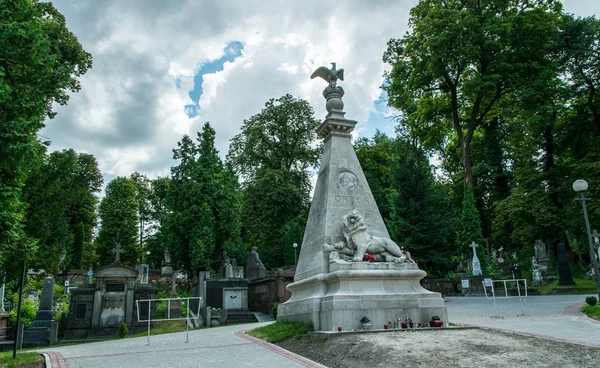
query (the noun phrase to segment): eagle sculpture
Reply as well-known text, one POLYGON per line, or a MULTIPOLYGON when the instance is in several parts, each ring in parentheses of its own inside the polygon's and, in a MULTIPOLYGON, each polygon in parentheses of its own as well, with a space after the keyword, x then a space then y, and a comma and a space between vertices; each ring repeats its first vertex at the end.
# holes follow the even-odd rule
POLYGON ((337 80, 339 79, 343 81, 344 79, 344 69, 336 69, 336 62, 331 62, 332 68, 330 69, 324 66, 322 66, 315 70, 311 76, 311 80, 317 77, 320 77, 329 83, 330 87, 335 88, 337 80))

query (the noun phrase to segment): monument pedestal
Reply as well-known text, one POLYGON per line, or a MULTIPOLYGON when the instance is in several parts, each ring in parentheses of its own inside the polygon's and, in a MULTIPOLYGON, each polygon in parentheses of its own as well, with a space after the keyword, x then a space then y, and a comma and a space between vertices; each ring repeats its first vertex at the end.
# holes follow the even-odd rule
POLYGON ((280 305, 278 309, 278 320, 288 322, 312 322, 316 331, 331 331, 340 327, 345 331, 361 328, 360 320, 366 315, 374 329, 383 328, 384 324, 398 319, 405 320, 407 316, 417 323, 425 323, 436 315, 447 323, 447 314, 441 294, 426 290, 420 284, 420 280, 426 276, 426 272, 419 269, 416 263, 368 262, 351 262, 340 260, 329 261, 329 272, 316 275, 288 285, 288 289, 293 293, 289 301, 280 305))

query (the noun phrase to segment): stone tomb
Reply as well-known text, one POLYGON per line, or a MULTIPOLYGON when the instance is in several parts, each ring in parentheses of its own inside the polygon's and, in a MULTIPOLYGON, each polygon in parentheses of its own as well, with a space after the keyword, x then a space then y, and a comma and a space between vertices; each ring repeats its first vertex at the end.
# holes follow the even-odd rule
MULTIPOLYGON (((156 289, 148 285, 136 285, 135 281, 138 275, 137 269, 117 263, 96 269, 94 274, 96 278, 95 284, 77 288, 71 290, 71 301, 68 315, 64 328, 64 337, 69 338, 86 338, 90 336, 103 336, 114 335, 122 322, 126 323, 131 331, 136 331, 136 327, 142 330, 147 323, 137 323, 137 315, 136 300, 156 298, 156 289)), ((140 309, 142 320, 147 318, 148 308, 147 304, 141 304, 140 309)), ((153 317, 155 313, 155 302, 150 312, 153 317)))
POLYGON ((326 106, 328 113, 325 120, 317 130, 318 135, 324 139, 324 149, 317 181, 294 280, 288 287, 292 294, 291 299, 278 307, 278 320, 286 322, 312 322, 316 331, 330 331, 339 327, 346 331, 361 328, 360 320, 366 316, 374 328, 382 328, 388 321, 409 318, 418 323, 428 322, 435 314, 447 323, 447 313, 440 293, 430 292, 419 284, 426 275, 390 238, 351 143, 351 134, 357 122, 344 117, 342 97, 345 91, 336 85, 337 78, 343 80, 343 70, 330 69, 321 66, 313 75, 325 79, 330 85, 322 92, 327 100, 326 106), (363 256, 368 260, 367 251, 374 262, 363 261, 363 256))

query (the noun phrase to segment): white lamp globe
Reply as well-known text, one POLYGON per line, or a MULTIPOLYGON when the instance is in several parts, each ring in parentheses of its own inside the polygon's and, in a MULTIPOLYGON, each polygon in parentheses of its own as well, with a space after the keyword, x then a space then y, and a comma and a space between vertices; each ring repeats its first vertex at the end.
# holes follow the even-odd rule
POLYGON ((579 179, 574 182, 572 186, 573 188, 576 192, 580 192, 584 191, 588 189, 588 184, 585 180, 579 179))
POLYGON ((293 243, 293 247, 296 248, 297 248, 298 244, 297 243, 293 243))

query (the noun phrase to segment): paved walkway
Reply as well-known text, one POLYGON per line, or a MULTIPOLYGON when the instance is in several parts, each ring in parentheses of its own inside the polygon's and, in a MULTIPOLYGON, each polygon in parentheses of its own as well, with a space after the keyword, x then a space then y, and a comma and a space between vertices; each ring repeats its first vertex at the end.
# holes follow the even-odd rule
MULTIPOLYGON (((89 368, 184 367, 259 367, 263 368, 294 367, 324 367, 319 364, 275 346, 245 335, 243 331, 261 326, 268 323, 238 325, 190 331, 189 342, 185 344, 186 336, 185 332, 150 337, 150 345, 146 345, 147 337, 124 339, 54 348, 43 349, 52 368, 89 368)), ((600 323, 587 319, 579 314, 579 308, 583 303, 585 296, 532 296, 523 299, 515 298, 497 298, 495 305, 493 300, 482 297, 462 297, 448 298, 446 303, 450 322, 519 333, 592 346, 600 348, 600 323)))
POLYGON ((145 337, 84 344, 56 348, 42 349, 49 356, 52 368, 92 368, 178 367, 254 367, 269 368, 292 367, 324 367, 319 364, 275 346, 253 338, 242 333, 242 331, 258 327, 267 323, 260 324, 238 325, 190 331, 188 343, 185 343, 186 336, 185 332, 153 336, 150 337, 150 345, 146 345, 147 338, 145 337))
POLYGON ((584 304, 585 296, 579 295, 566 295, 564 296, 530 296, 526 298, 513 297, 509 298, 497 298, 495 304, 493 299, 487 299, 483 297, 461 297, 447 298, 446 305, 450 322, 495 329, 587 345, 596 347, 600 347, 600 322, 593 321, 579 313, 579 308, 584 304))

